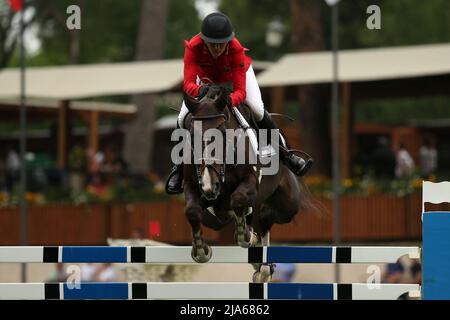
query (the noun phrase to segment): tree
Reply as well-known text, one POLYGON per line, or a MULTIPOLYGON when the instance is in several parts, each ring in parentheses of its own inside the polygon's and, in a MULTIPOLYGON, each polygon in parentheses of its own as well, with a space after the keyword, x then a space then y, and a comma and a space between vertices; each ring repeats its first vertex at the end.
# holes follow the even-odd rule
MULTIPOLYGON (((312 172, 326 174, 330 172, 330 151, 331 141, 329 119, 329 103, 325 89, 323 85, 305 85, 297 88, 297 95, 300 108, 300 127, 302 143, 302 148, 313 156, 315 163, 311 170, 312 172)), ((293 46, 297 52, 306 52, 319 51, 324 49, 324 38, 321 20, 321 2, 314 0, 289 0, 292 25, 292 40, 293 46)))
POLYGON ((195 0, 170 0, 169 3, 168 22, 166 26, 166 37, 164 57, 169 59, 176 58, 182 58, 184 55, 184 39, 188 40, 195 35, 200 32, 200 28, 201 22, 198 16, 198 13, 195 7, 195 0))
MULTIPOLYGON (((343 0, 339 2, 340 36, 340 48, 345 49, 390 46, 399 46, 438 43, 450 42, 450 2, 446 0, 430 0, 426 1, 418 0, 398 0, 394 1, 384 0, 365 0, 351 1, 343 0), (369 30, 366 26, 366 20, 368 16, 366 10, 369 5, 379 5, 381 12, 381 30, 369 30)), ((326 28, 329 30, 329 19, 325 19, 326 28)))
MULTIPOLYGON (((135 59, 138 31, 142 1, 105 0, 97 1, 75 0, 29 0, 26 6, 35 8, 36 16, 35 22, 38 30, 38 37, 41 44, 41 51, 36 56, 28 57, 27 66, 54 65, 61 65, 81 63, 96 63, 129 61, 135 59), (68 30, 66 26, 66 20, 70 14, 66 14, 67 7, 75 4, 81 7, 81 30, 68 30)), ((183 40, 188 38, 199 32, 200 26, 200 21, 194 5, 194 0, 169 0, 168 5, 168 23, 166 24, 165 47, 162 58, 182 58, 184 51, 183 40)))
POLYGON ((292 51, 291 41, 289 41, 290 29, 290 25, 289 6, 287 1, 271 0, 241 0, 237 1, 231 0, 222 0, 219 7, 220 11, 228 15, 231 19, 237 36, 244 46, 250 49, 247 54, 254 59, 265 60, 272 60, 270 56, 279 57, 288 52, 292 51), (277 17, 285 27, 283 41, 280 46, 269 51, 266 42, 266 34, 269 23, 277 17))
MULTIPOLYGON (((155 120, 156 113, 155 106, 155 96, 150 94, 133 95, 132 101, 137 107, 137 113, 134 119, 127 125, 124 144, 124 154, 125 160, 129 163, 131 171, 141 174, 146 174, 151 166, 150 162, 153 145, 153 124, 155 120)), ((143 0, 142 5, 139 31, 137 40, 136 61, 148 60, 160 59, 163 57, 168 6, 168 0, 143 0)))
POLYGON ((140 8, 140 1, 132 1, 104 0, 99 1, 71 0, 60 0, 56 1, 46 0, 36 0, 29 4, 35 7, 37 14, 37 21, 39 25, 39 32, 38 37, 42 44, 41 52, 35 57, 29 58, 29 65, 58 65, 84 63, 95 63, 132 60, 135 50, 134 40, 137 34, 140 8), (69 5, 79 5, 81 10, 81 30, 67 30, 66 21, 69 16, 66 11, 69 5))
MULTIPOLYGON (((6 0, 0 0, 0 70, 6 67, 9 63, 13 56, 18 40, 19 35, 19 31, 14 29, 13 24, 13 20, 16 14, 9 6, 6 0)), ((34 21, 36 16, 34 13, 32 16, 24 21, 24 25, 25 31, 34 21)))

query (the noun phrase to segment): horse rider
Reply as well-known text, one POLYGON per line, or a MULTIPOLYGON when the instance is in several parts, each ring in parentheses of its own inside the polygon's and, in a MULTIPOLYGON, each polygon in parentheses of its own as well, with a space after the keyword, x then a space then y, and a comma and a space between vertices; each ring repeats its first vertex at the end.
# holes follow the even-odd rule
MULTIPOLYGON (((233 82, 233 91, 227 98, 228 107, 234 107, 246 102, 251 110, 259 129, 278 129, 270 115, 264 108, 260 90, 251 63, 251 58, 244 53, 249 49, 244 48, 235 36, 230 19, 222 13, 214 12, 205 17, 202 23, 201 32, 195 36, 189 41, 185 41, 184 68, 184 77, 183 90, 189 95, 199 100, 207 94, 209 88, 208 84, 202 83, 199 79, 208 79, 215 83, 224 83, 229 81, 233 82)), ((299 176, 303 176, 311 166, 312 160, 307 161, 291 152, 287 151, 287 143, 280 133, 280 141, 285 151, 280 153, 281 160, 293 173, 299 176)), ((166 193, 171 194, 183 193, 183 166, 180 164, 173 167, 166 184, 166 193)), ((177 123, 177 128, 183 128, 184 117, 190 112, 183 101, 177 123)))

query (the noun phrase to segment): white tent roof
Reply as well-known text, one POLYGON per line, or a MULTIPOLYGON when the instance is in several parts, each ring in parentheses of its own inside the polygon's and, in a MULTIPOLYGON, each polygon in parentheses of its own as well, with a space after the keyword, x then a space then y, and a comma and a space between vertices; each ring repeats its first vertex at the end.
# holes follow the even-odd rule
POLYGON ((166 116, 159 118, 154 125, 156 129, 171 129, 176 127, 176 125, 178 117, 177 115, 166 115, 166 116))
MULTIPOLYGON (((347 82, 382 80, 448 74, 450 73, 450 44, 440 44, 413 46, 349 50, 343 50, 338 53, 339 67, 338 72, 340 81, 349 81, 347 82)), ((263 87, 325 83, 333 81, 332 66, 332 52, 325 52, 288 54, 279 61, 258 75, 258 83, 263 87)))
MULTIPOLYGON (((137 107, 132 104, 127 104, 107 102, 93 101, 70 101, 70 109, 77 111, 98 111, 102 113, 121 114, 133 114, 137 111, 137 107)), ((60 105, 60 100, 35 98, 31 98, 26 100, 27 107, 34 108, 55 109, 55 110, 59 109, 60 105)), ((12 99, 0 99, 0 105, 16 106, 19 110, 20 104, 20 100, 16 98, 12 99)))
MULTIPOLYGON (((155 93, 172 90, 183 82, 183 59, 176 60, 159 60, 139 62, 81 65, 42 67, 33 67, 27 68, 26 77, 26 89, 28 97, 37 98, 47 98, 59 100, 66 100, 115 95, 143 93, 155 93)), ((14 98, 20 96, 20 69, 6 69, 0 72, 0 98, 14 98)), ((260 70, 269 67, 272 63, 261 61, 253 61, 254 69, 260 70)))
MULTIPOLYGON (((124 94, 147 93, 154 93, 169 90, 178 85, 183 80, 183 60, 165 60, 163 61, 153 61, 106 64, 79 65, 50 67, 32 67, 27 69, 26 78, 27 96, 38 98, 51 98, 60 100, 124 94)), ((0 72, 0 97, 17 97, 20 93, 20 73, 18 69, 7 69, 0 72)))

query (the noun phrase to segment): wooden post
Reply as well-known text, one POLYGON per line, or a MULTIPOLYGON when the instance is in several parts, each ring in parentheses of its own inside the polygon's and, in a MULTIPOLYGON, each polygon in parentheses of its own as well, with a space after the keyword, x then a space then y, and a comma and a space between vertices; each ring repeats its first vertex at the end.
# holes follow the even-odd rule
POLYGON ((353 113, 351 99, 351 83, 343 82, 341 85, 341 139, 340 147, 341 149, 340 153, 341 155, 341 178, 346 179, 350 178, 352 173, 351 171, 352 159, 352 151, 351 144, 352 146, 353 117, 353 113))
POLYGON ((276 87, 272 87, 271 90, 271 103, 269 107, 270 112, 277 113, 281 113, 283 112, 283 108, 285 97, 285 88, 282 86, 278 86, 276 87))
POLYGON ((89 123, 88 144, 88 148, 94 152, 98 152, 99 142, 99 112, 97 111, 90 111, 89 114, 89 123))
POLYGON ((58 126, 57 137, 58 141, 57 150, 57 164, 60 169, 65 169, 67 164, 67 159, 68 137, 68 131, 70 130, 69 125, 69 108, 70 102, 67 100, 62 101, 58 111, 58 126))

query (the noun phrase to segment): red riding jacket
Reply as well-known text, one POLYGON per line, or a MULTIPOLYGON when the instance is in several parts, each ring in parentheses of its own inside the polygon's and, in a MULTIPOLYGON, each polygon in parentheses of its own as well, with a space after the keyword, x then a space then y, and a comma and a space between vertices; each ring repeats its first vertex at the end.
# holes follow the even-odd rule
POLYGON ((236 38, 229 42, 225 51, 221 56, 216 59, 212 57, 204 42, 198 34, 192 38, 189 42, 185 40, 184 71, 184 79, 183 88, 185 92, 191 96, 197 97, 200 86, 196 84, 197 75, 200 79, 208 78, 214 83, 223 83, 231 80, 233 84, 233 91, 230 96, 233 107, 240 104, 246 99, 246 73, 251 63, 251 58, 244 54, 248 49, 244 48, 236 38))

